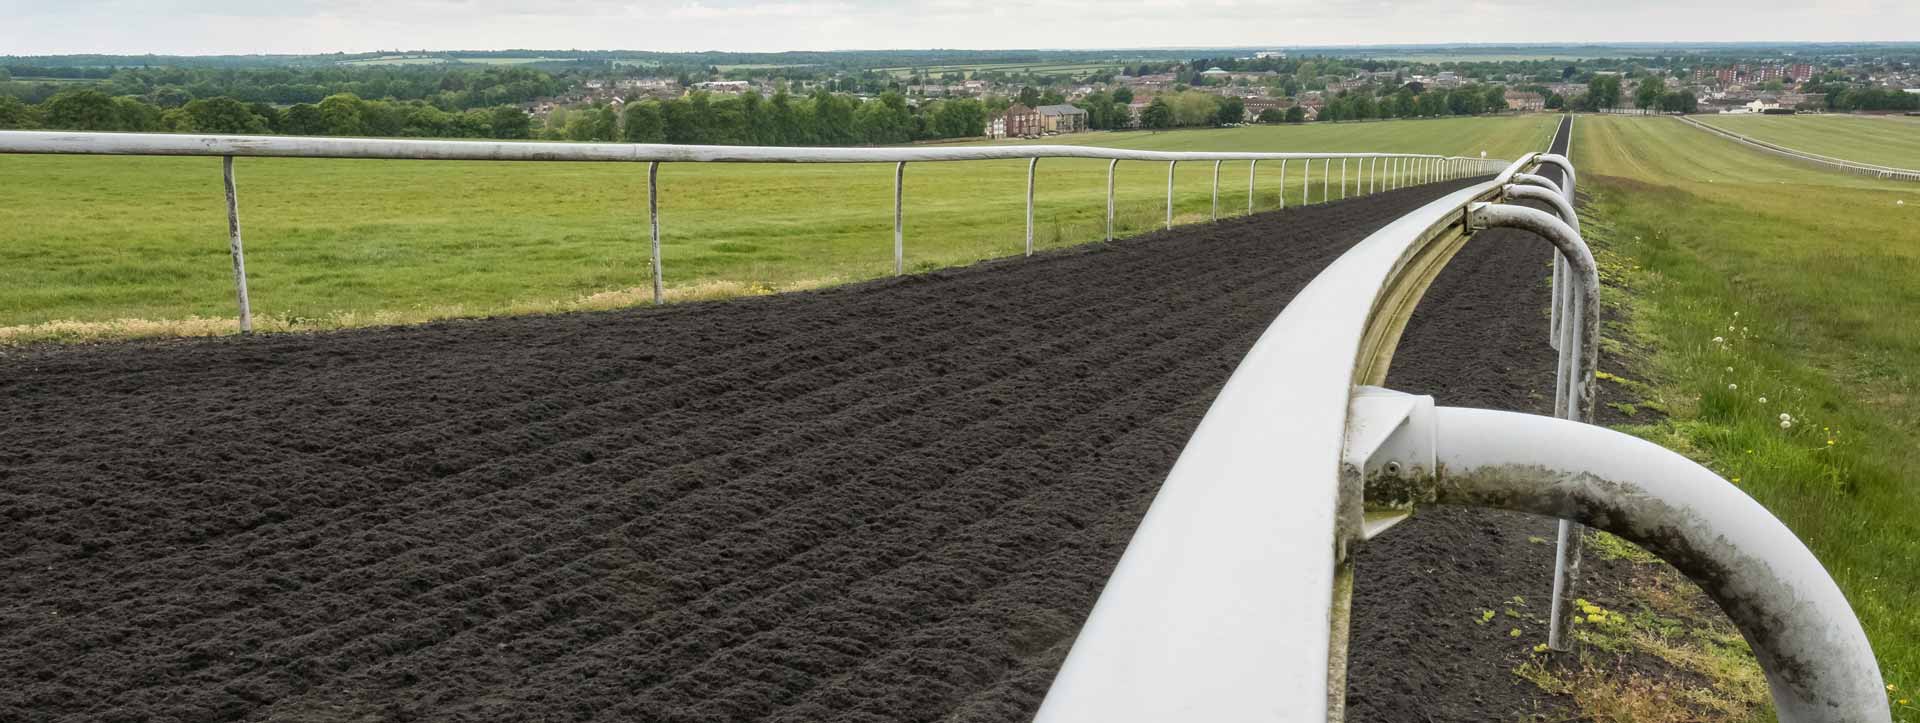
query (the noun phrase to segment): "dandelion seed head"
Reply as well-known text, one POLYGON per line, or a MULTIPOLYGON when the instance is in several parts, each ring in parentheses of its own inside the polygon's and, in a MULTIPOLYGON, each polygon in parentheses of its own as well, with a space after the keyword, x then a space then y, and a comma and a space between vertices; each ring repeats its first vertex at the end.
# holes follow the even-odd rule
POLYGON ((1784 430, 1791 428, 1792 424, 1791 420, 1782 420, 1780 423, 1780 428, 1784 430))
POLYGON ((1778 418, 1782 421, 1791 421, 1792 417, 1789 413, 1781 413, 1778 418))
POLYGON ((1728 390, 1733 391, 1738 390, 1738 385, 1730 383, 1728 386, 1728 390))
POLYGON ((1715 343, 1724 343, 1724 337, 1715 336, 1712 341, 1715 343))
POLYGON ((1758 398, 1758 402, 1764 405, 1768 401, 1766 397, 1762 396, 1758 398))

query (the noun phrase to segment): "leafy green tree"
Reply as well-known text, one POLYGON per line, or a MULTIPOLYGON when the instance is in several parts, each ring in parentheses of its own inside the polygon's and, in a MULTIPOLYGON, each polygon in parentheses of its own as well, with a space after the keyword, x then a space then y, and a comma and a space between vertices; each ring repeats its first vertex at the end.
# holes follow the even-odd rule
POLYGON ((1416 114, 1417 110, 1415 94, 1412 90, 1402 87, 1394 93, 1391 103, 1393 116, 1403 118, 1411 118, 1416 114))
POLYGON ((1041 95, 1039 90, 1031 86, 1026 86, 1021 88, 1017 96, 1018 102, 1029 107, 1036 107, 1041 104, 1041 95))
POLYGON ((1257 122, 1264 124, 1274 124, 1283 122, 1286 116, 1285 112, 1273 107, 1269 107, 1260 111, 1256 118, 1257 122))
POLYGON ((986 120, 985 106, 975 100, 969 99, 948 100, 940 104, 935 122, 935 130, 942 138, 968 138, 984 135, 986 120))
POLYGON ((180 109, 190 127, 183 129, 202 133, 225 134, 262 134, 270 131, 266 120, 253 113, 249 107, 234 99, 222 96, 216 98, 193 100, 180 109))
POLYGON ((1134 94, 1130 88, 1123 86, 1113 90, 1111 96, 1113 102, 1119 104, 1124 105, 1131 104, 1134 99, 1134 94))
POLYGON ((1238 97, 1227 96, 1219 99, 1214 122, 1217 125, 1224 125, 1241 123, 1245 121, 1246 110, 1244 100, 1238 97))
POLYGON ((861 141, 868 144, 890 144, 903 143, 912 139, 912 118, 903 96, 895 92, 882 93, 879 99, 862 103, 855 112, 855 121, 861 141))
POLYGON ((1506 96, 1507 87, 1499 85, 1488 86, 1485 91, 1482 108, 1484 112, 1497 113, 1507 110, 1506 96))
POLYGON ((1163 130, 1173 127, 1175 120, 1173 108, 1167 103, 1164 96, 1156 96, 1142 112, 1141 117, 1141 126, 1155 130, 1163 130))
POLYGON ((1595 110, 1608 110, 1618 107, 1621 96, 1620 78, 1616 75, 1597 76, 1589 83, 1588 92, 1589 103, 1595 110))
POLYGON ((326 97, 317 106, 320 119, 320 130, 322 134, 341 136, 367 134, 367 127, 362 117, 364 103, 359 97, 350 93, 342 93, 326 97))
POLYGON ((1292 124, 1297 124, 1304 123, 1306 119, 1305 109, 1298 104, 1288 108, 1285 114, 1285 122, 1292 124))
POLYGON ((109 131, 122 130, 122 120, 113 98, 97 90, 85 88, 62 91, 41 104, 41 115, 46 126, 53 129, 83 131, 109 131))
POLYGON ((326 131, 324 121, 317 106, 305 103, 299 103, 288 108, 284 115, 282 123, 282 132, 292 135, 324 135, 326 131))
POLYGON ((118 121, 118 129, 126 131, 157 131, 163 129, 160 109, 131 97, 119 97, 114 99, 114 111, 118 121))
MULTIPOLYGON (((849 145, 855 142, 853 115, 855 109, 852 100, 846 96, 833 94, 821 88, 811 96, 813 116, 812 130, 815 142, 824 145, 849 145)), ((945 137, 968 137, 980 135, 984 125, 983 119, 971 132, 960 134, 950 134, 945 137)), ((984 112, 976 102, 972 102, 973 108, 984 118, 984 112)))
POLYGON ((269 132, 280 132, 283 119, 283 113, 271 104, 262 102, 255 102, 248 105, 250 112, 261 118, 269 132))
POLYGON ((1661 100, 1666 96, 1664 81, 1658 78, 1647 78, 1642 80, 1635 92, 1635 107, 1644 110, 1654 110, 1659 108, 1661 100))
POLYGON ((1544 100, 1544 106, 1546 109, 1559 110, 1566 108, 1566 99, 1558 93, 1549 93, 1544 100))
POLYGON ((666 140, 660 103, 653 101, 640 101, 627 104, 624 110, 624 121, 622 127, 622 140, 632 143, 660 143, 666 140))
POLYGON ((14 129, 29 128, 35 126, 35 109, 14 96, 8 95, 0 95, 0 129, 14 129))
POLYGON ((527 113, 512 105, 499 105, 486 114, 485 134, 497 139, 526 139, 531 137, 531 120, 527 113))
POLYGON ((1697 99, 1691 91, 1683 89, 1663 96, 1660 103, 1661 110, 1669 112, 1688 114, 1699 112, 1697 99))

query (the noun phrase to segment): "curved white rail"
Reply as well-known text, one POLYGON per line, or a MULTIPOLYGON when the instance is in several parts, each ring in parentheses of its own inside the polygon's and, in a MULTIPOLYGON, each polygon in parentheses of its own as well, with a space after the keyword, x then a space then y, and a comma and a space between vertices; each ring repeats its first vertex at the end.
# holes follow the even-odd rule
MULTIPOLYGON (((1784 721, 1888 721, 1886 701, 1866 681, 1879 681, 1877 667, 1844 596, 1792 533, 1756 505, 1735 506, 1738 490, 1678 455, 1651 456, 1619 435, 1576 422, 1513 414, 1496 419, 1435 413, 1431 400, 1379 389, 1402 328, 1427 286, 1475 228, 1512 225, 1542 234, 1575 259, 1568 280, 1583 282, 1561 340, 1562 354, 1593 358, 1597 281, 1584 243, 1564 219, 1537 210, 1493 205, 1532 164, 1566 162, 1532 154, 1490 181, 1455 191, 1381 228, 1340 257, 1292 300, 1239 364, 1192 435, 1123 554, 1035 717, 1044 723, 1188 720, 1235 721, 1343 721, 1352 549, 1409 515, 1417 504, 1441 502, 1502 506, 1596 523, 1673 557, 1705 551, 1707 561, 1744 560, 1738 570, 1675 559, 1698 582, 1716 585, 1715 599, 1733 613, 1765 662, 1784 721), (1677 533, 1708 548, 1661 545, 1675 516, 1640 516, 1629 526, 1604 515, 1636 505, 1637 511, 1681 510, 1698 529, 1677 533), (1610 475, 1611 486, 1582 487, 1597 471, 1610 475)), ((1590 403, 1591 363, 1574 367, 1558 413, 1577 418, 1590 403)))

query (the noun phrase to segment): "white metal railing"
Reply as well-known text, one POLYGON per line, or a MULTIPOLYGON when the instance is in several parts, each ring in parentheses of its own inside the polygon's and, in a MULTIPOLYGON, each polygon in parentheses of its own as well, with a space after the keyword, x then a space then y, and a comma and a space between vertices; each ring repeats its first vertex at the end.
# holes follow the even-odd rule
MULTIPOLYGON (((1518 160, 1496 179, 1459 189, 1396 220, 1351 248, 1298 293, 1242 360, 1194 432, 1123 553, 1035 718, 1043 723, 1183 720, 1340 721, 1343 717, 1353 549, 1431 503, 1498 507, 1575 520, 1623 536, 1675 564, 1719 604, 1754 647, 1783 722, 1885 723, 1891 716, 1870 644, 1838 586, 1794 534, 1736 487, 1682 456, 1629 436, 1568 419, 1434 406, 1433 399, 1380 389, 1402 329, 1427 286, 1477 228, 1516 227, 1539 233, 1573 256, 1559 289, 1579 285, 1555 328, 1562 353, 1594 346, 1591 257, 1571 224, 1557 215, 1501 202, 1515 195, 1512 180, 1538 164, 1563 162, 1541 154, 1518 160)), ((1564 415, 1591 402, 1592 366, 1566 368, 1573 377, 1556 409, 1564 415)))
POLYGON ((1735 141, 1791 158, 1848 172, 1883 179, 1911 181, 1920 181, 1920 170, 1864 163, 1797 150, 1751 137, 1683 116, 1673 116, 1685 123, 1735 141))
POLYGON ((1279 162, 1278 188, 1283 209, 1289 163, 1299 164, 1303 203, 1311 203, 1313 163, 1321 163, 1321 202, 1333 199, 1334 161, 1339 161, 1339 197, 1372 192, 1492 173, 1507 164, 1505 160, 1417 154, 1354 152, 1277 153, 1239 152, 1161 152, 1067 145, 1004 145, 961 147, 824 148, 597 143, 574 144, 525 142, 28 131, 0 131, 0 154, 40 154, 191 156, 222 157, 240 330, 249 333, 252 325, 233 161, 237 157, 556 162, 646 162, 653 303, 664 303, 664 284, 659 197, 659 169, 664 163, 894 163, 894 273, 904 274, 905 169, 908 163, 1028 159, 1025 254, 1034 252, 1034 188, 1040 159, 1108 159, 1106 196, 1106 240, 1113 240, 1116 208, 1114 176, 1120 161, 1168 163, 1167 228, 1173 226, 1174 172, 1180 162, 1213 162, 1213 218, 1219 218, 1219 168, 1224 161, 1249 163, 1248 212, 1255 208, 1259 162, 1279 162))

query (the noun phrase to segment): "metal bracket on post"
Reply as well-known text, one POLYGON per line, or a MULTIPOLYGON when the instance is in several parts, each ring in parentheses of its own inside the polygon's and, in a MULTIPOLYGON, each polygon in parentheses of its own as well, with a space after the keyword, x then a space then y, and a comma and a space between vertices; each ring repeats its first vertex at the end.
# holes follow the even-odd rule
POLYGON ((1416 505, 1431 502, 1431 488, 1436 471, 1433 418, 1434 400, 1429 396, 1417 396, 1382 388, 1362 386, 1355 389, 1350 402, 1342 469, 1342 503, 1344 508, 1352 494, 1359 496, 1361 519, 1344 519, 1358 541, 1370 540, 1411 516, 1416 505))

